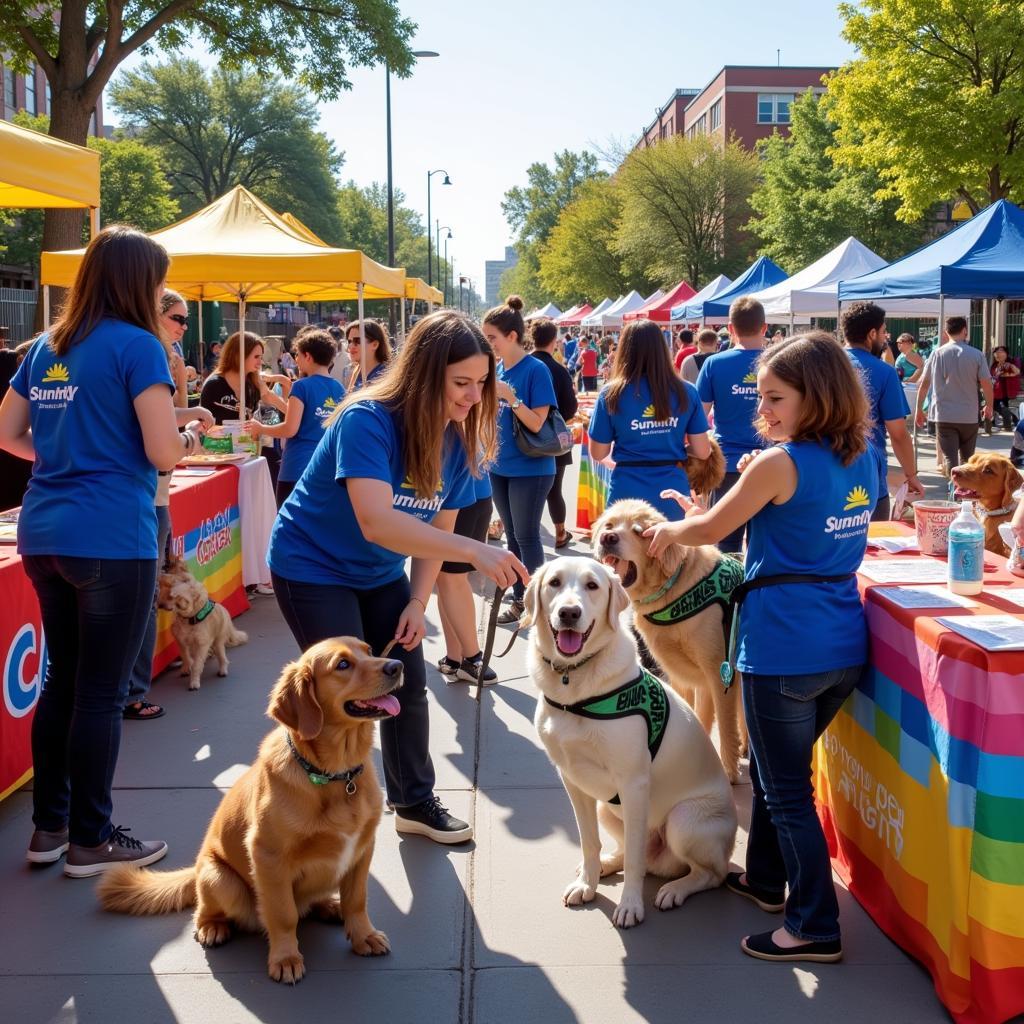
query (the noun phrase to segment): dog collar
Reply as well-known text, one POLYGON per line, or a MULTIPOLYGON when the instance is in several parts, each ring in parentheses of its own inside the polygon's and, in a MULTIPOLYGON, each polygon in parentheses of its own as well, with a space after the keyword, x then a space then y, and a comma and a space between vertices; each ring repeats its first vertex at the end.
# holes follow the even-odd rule
MULTIPOLYGON (((552 660, 542 656, 542 660, 554 671, 561 674, 561 681, 562 685, 568 685, 569 681, 569 672, 577 669, 591 660, 596 655, 592 654, 575 663, 558 666, 552 660)), ((555 705, 561 707, 563 705, 555 705)), ((550 701, 548 703, 555 703, 550 701)))
POLYGON ((979 505, 975 505, 975 514, 981 517, 983 520, 992 517, 1011 514, 1017 509, 1017 503, 1015 502, 1012 504, 998 509, 990 510, 984 508, 979 505))
POLYGON ((676 571, 669 580, 668 580, 654 593, 643 598, 637 600, 636 604, 645 604, 653 602, 661 597, 674 587, 682 571, 682 563, 676 571))
POLYGON ((189 624, 195 625, 204 621, 215 608, 215 604, 209 597, 202 609, 194 616, 188 619, 189 624))
POLYGON ((315 785, 325 785, 334 781, 341 781, 346 783, 346 792, 350 797, 358 791, 354 780, 363 772, 363 764, 358 765, 346 771, 335 773, 328 773, 321 770, 302 757, 296 748, 290 734, 286 734, 289 747, 294 758, 306 773, 311 783, 315 785))

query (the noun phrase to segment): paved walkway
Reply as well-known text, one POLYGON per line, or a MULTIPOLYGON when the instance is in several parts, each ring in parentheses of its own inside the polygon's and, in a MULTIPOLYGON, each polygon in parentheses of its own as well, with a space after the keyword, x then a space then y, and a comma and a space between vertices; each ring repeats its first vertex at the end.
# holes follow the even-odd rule
MULTIPOLYGON (((431 669, 432 750, 441 794, 456 814, 476 822, 476 842, 460 848, 443 848, 419 837, 398 838, 389 815, 381 822, 369 893, 370 916, 393 940, 391 956, 367 961, 352 955, 340 929, 309 921, 299 926, 308 975, 295 990, 275 985, 265 975, 265 940, 246 935, 208 952, 193 942, 188 914, 135 919, 102 913, 95 902, 92 882, 65 879, 58 868, 29 869, 22 856, 31 831, 29 791, 18 792, 0 805, 0 1019, 16 1024, 124 1021, 129 1024, 325 1020, 409 1022, 584 1022, 594 1024, 760 1021, 948 1021, 926 973, 885 938, 846 891, 839 889, 846 960, 839 966, 762 965, 739 952, 740 936, 773 926, 780 920, 721 890, 698 894, 680 909, 662 914, 652 908, 641 927, 622 933, 609 923, 621 879, 603 883, 597 901, 582 909, 563 909, 559 897, 579 858, 572 810, 531 726, 536 694, 524 673, 524 644, 496 665, 502 681, 477 704, 463 685, 448 685, 431 669)), ((251 643, 232 652, 231 678, 219 680, 208 667, 199 693, 168 673, 154 686, 154 698, 168 708, 161 721, 126 723, 115 787, 115 819, 141 838, 164 838, 172 849, 160 867, 175 868, 191 862, 220 795, 249 763, 269 723, 264 714, 269 688, 296 649, 272 598, 260 598, 242 621, 251 643)), ((742 821, 734 861, 741 865, 751 789, 733 788, 742 821)), ((441 656, 434 604, 425 652, 429 665, 441 656)), ((1005 451, 1009 434, 982 443, 1005 451)), ((938 496, 942 481, 931 475, 929 491, 938 496)), ((649 905, 659 883, 651 878, 646 891, 649 905)))

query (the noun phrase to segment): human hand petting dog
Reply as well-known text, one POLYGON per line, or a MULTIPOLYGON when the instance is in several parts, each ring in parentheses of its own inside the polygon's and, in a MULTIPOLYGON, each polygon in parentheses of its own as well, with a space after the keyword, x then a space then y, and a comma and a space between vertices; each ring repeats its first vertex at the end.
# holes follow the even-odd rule
MULTIPOLYGON (((679 522, 664 522, 648 528, 643 532, 643 536, 651 541, 647 553, 652 557, 659 557, 671 545, 679 542, 679 522)), ((691 498, 673 489, 667 489, 660 492, 660 497, 675 500, 683 510, 687 518, 706 513, 707 509, 691 498)))

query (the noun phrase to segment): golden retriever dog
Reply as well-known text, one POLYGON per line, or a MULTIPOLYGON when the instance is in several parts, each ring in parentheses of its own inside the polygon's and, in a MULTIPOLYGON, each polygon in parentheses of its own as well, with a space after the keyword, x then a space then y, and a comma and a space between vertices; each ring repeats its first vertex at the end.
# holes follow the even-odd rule
POLYGON ((158 607, 165 608, 170 590, 176 583, 193 579, 185 560, 176 555, 171 555, 163 566, 158 578, 158 590, 157 599, 158 607))
POLYGON ((213 653, 218 663, 218 676, 227 677, 229 664, 225 648, 238 646, 248 641, 248 635, 234 627, 230 614, 224 606, 211 601, 204 585, 189 574, 168 585, 158 599, 158 606, 175 614, 170 630, 177 643, 182 663, 180 675, 189 678, 189 690, 198 690, 203 669, 209 656, 213 653))
POLYGON ((593 527, 593 544, 596 557, 617 574, 633 605, 634 625, 676 692, 691 703, 708 735, 717 719, 721 761, 730 782, 738 782, 741 749, 747 744, 739 686, 723 689, 719 668, 727 655, 722 606, 714 603, 684 620, 663 624, 648 618, 673 604, 714 570, 722 556, 714 546, 688 547, 671 544, 659 559, 650 558, 644 531, 665 518, 645 501, 626 499, 611 504, 593 527))
POLYGON ((383 799, 371 756, 374 720, 397 715, 401 708, 394 694, 402 685, 402 664, 397 660, 373 657, 366 643, 343 636, 318 643, 285 667, 272 692, 267 714, 279 724, 262 742, 256 761, 225 795, 213 817, 194 865, 177 871, 162 872, 125 866, 113 869, 99 883, 98 894, 104 909, 138 915, 171 913, 194 905, 194 935, 205 948, 227 942, 233 929, 266 933, 269 941, 268 969, 271 979, 296 984, 306 973, 296 934, 297 921, 309 914, 331 922, 343 922, 354 952, 363 956, 387 954, 391 949, 387 937, 373 926, 366 911, 367 880, 383 799))
POLYGON ((726 876, 738 822, 731 791, 713 747, 690 707, 668 688, 640 668, 635 641, 619 620, 629 601, 615 574, 593 559, 559 557, 534 572, 525 596, 527 622, 532 625, 527 668, 540 693, 534 721, 539 737, 559 773, 574 809, 584 860, 561 897, 566 907, 593 901, 600 876, 624 871, 624 888, 611 920, 623 929, 643 922, 642 885, 647 873, 670 879, 658 891, 654 903, 662 911, 681 905, 691 894, 720 885, 726 876), (616 841, 616 849, 602 858, 598 821, 616 841))
POLYGON ((999 534, 999 525, 1010 521, 1016 505, 1013 495, 1019 488, 1024 478, 1005 455, 991 452, 977 452, 963 464, 952 469, 951 474, 957 500, 974 499, 976 513, 982 521, 985 529, 985 549, 1007 557, 1011 553, 999 534))
POLYGON ((707 459, 697 459, 689 455, 684 465, 692 495, 703 498, 702 504, 707 504, 708 497, 724 480, 726 465, 724 456, 716 440, 709 435, 708 439, 711 447, 711 453, 707 459))

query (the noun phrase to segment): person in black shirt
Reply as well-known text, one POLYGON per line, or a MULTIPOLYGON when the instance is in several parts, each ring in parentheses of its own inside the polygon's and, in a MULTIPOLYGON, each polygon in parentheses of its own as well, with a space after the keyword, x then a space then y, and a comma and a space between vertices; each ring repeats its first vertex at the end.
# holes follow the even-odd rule
MULTIPOLYGON (((533 347, 532 356, 546 365, 551 374, 559 411, 567 422, 577 413, 578 403, 571 376, 567 369, 553 357, 552 351, 557 335, 557 327, 553 321, 547 318, 541 318, 531 322, 529 332, 533 347)), ((573 536, 565 528, 567 510, 562 491, 565 468, 572 463, 572 450, 555 458, 556 473, 554 481, 546 500, 548 510, 556 529, 555 548, 563 548, 569 544, 573 536)))

